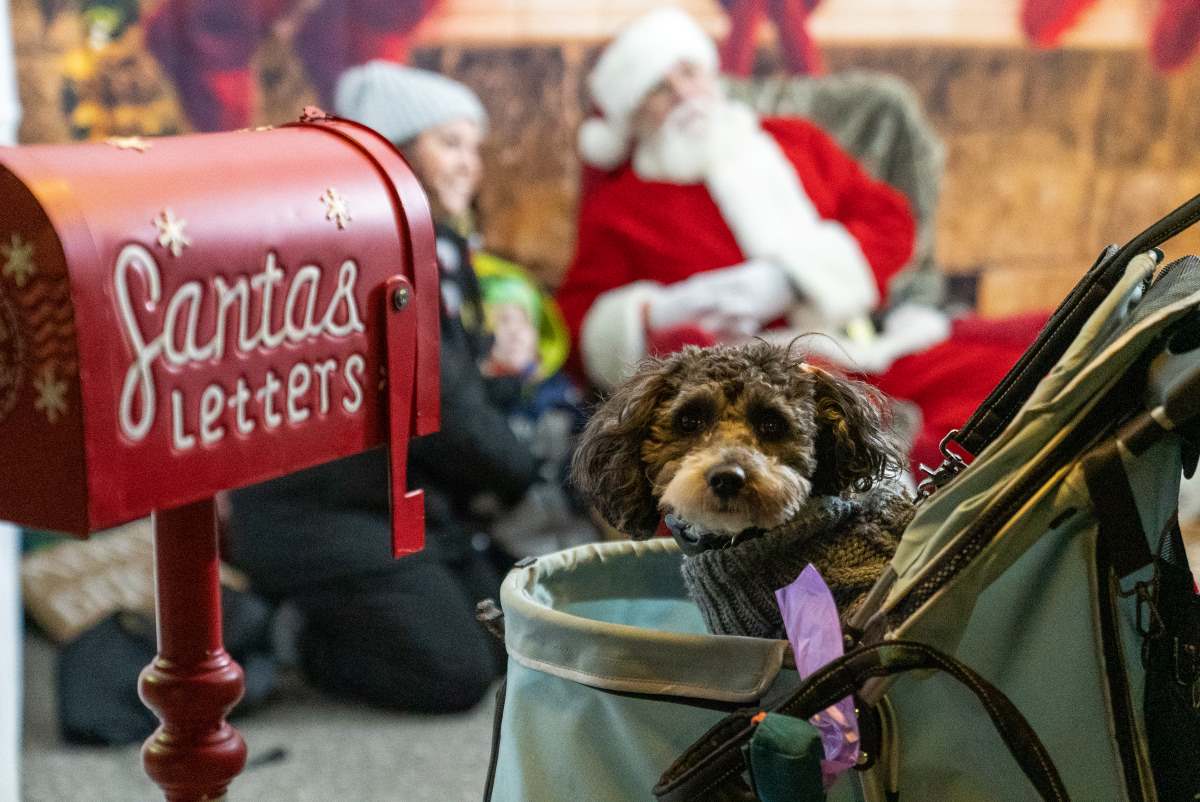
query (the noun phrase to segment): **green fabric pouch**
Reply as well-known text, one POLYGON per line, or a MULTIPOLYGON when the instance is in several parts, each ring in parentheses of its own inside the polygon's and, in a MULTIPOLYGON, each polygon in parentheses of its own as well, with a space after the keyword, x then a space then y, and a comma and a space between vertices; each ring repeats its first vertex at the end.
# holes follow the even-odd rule
POLYGON ((748 745, 751 771, 757 795, 762 802, 811 802, 826 799, 822 780, 821 763, 824 753, 819 731, 806 720, 769 712, 758 725, 748 745))

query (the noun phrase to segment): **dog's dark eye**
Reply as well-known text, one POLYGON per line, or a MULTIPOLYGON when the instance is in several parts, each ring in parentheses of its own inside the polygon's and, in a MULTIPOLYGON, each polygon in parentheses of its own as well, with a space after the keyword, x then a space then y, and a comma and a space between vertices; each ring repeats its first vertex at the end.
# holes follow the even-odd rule
POLYGON ((694 400, 687 403, 675 413, 674 424, 677 431, 686 434, 693 434, 702 430, 708 425, 713 416, 713 411, 711 404, 703 400, 694 400))
POLYGON ((754 428, 759 438, 767 441, 783 439, 788 433, 788 423, 779 412, 772 410, 761 410, 752 415, 754 428))

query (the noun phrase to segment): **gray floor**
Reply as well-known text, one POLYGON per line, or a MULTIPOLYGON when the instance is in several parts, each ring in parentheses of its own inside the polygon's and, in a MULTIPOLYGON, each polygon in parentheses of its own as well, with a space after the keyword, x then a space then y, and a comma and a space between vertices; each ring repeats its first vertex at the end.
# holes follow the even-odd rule
MULTIPOLYGON (((247 743, 251 760, 276 748, 287 750, 284 759, 248 769, 231 785, 228 800, 323 802, 342 800, 349 802, 448 800, 480 800, 486 774, 491 735, 492 699, 467 714, 432 717, 393 714, 323 699, 292 678, 275 701, 236 722, 247 743)), ((70 747, 58 740, 54 711, 52 646, 37 637, 25 638, 25 736, 22 766, 24 797, 28 802, 132 802, 161 799, 156 787, 142 772, 138 747, 116 748, 70 747)))

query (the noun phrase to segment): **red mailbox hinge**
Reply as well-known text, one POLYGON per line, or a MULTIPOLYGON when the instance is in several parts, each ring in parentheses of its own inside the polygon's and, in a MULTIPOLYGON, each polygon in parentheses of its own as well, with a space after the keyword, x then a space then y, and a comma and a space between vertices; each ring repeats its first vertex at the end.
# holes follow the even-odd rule
POLYGON ((398 557, 420 551, 424 543, 424 507, 423 490, 409 491, 407 487, 407 462, 408 442, 413 433, 412 429, 416 365, 417 309, 411 283, 404 276, 393 276, 385 284, 386 383, 390 480, 393 554, 398 557))

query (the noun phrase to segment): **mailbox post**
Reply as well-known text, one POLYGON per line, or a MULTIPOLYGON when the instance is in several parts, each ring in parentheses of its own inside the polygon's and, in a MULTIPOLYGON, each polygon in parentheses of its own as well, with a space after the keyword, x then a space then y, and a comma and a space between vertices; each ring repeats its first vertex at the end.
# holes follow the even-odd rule
POLYGON ((196 800, 220 798, 246 761, 246 746, 240 734, 224 718, 242 697, 244 686, 242 668, 227 654, 222 643, 218 553, 213 500, 209 499, 154 514, 154 537, 158 655, 140 676, 139 692, 144 702, 159 716, 162 725, 144 744, 142 754, 146 773, 162 788, 168 800, 196 800))
POLYGON ((96 144, 0 148, 0 476, 0 520, 83 535, 153 513, 158 656, 142 673, 138 690, 163 723, 143 748, 144 766, 171 801, 219 798, 245 763, 246 745, 224 718, 244 692, 242 671, 223 649, 214 495, 382 445, 390 449, 394 555, 422 548, 423 497, 406 486, 407 439, 437 430, 439 303, 432 223, 424 195, 396 149, 372 130, 307 108, 300 122, 274 129, 147 140, 123 137, 96 144))

